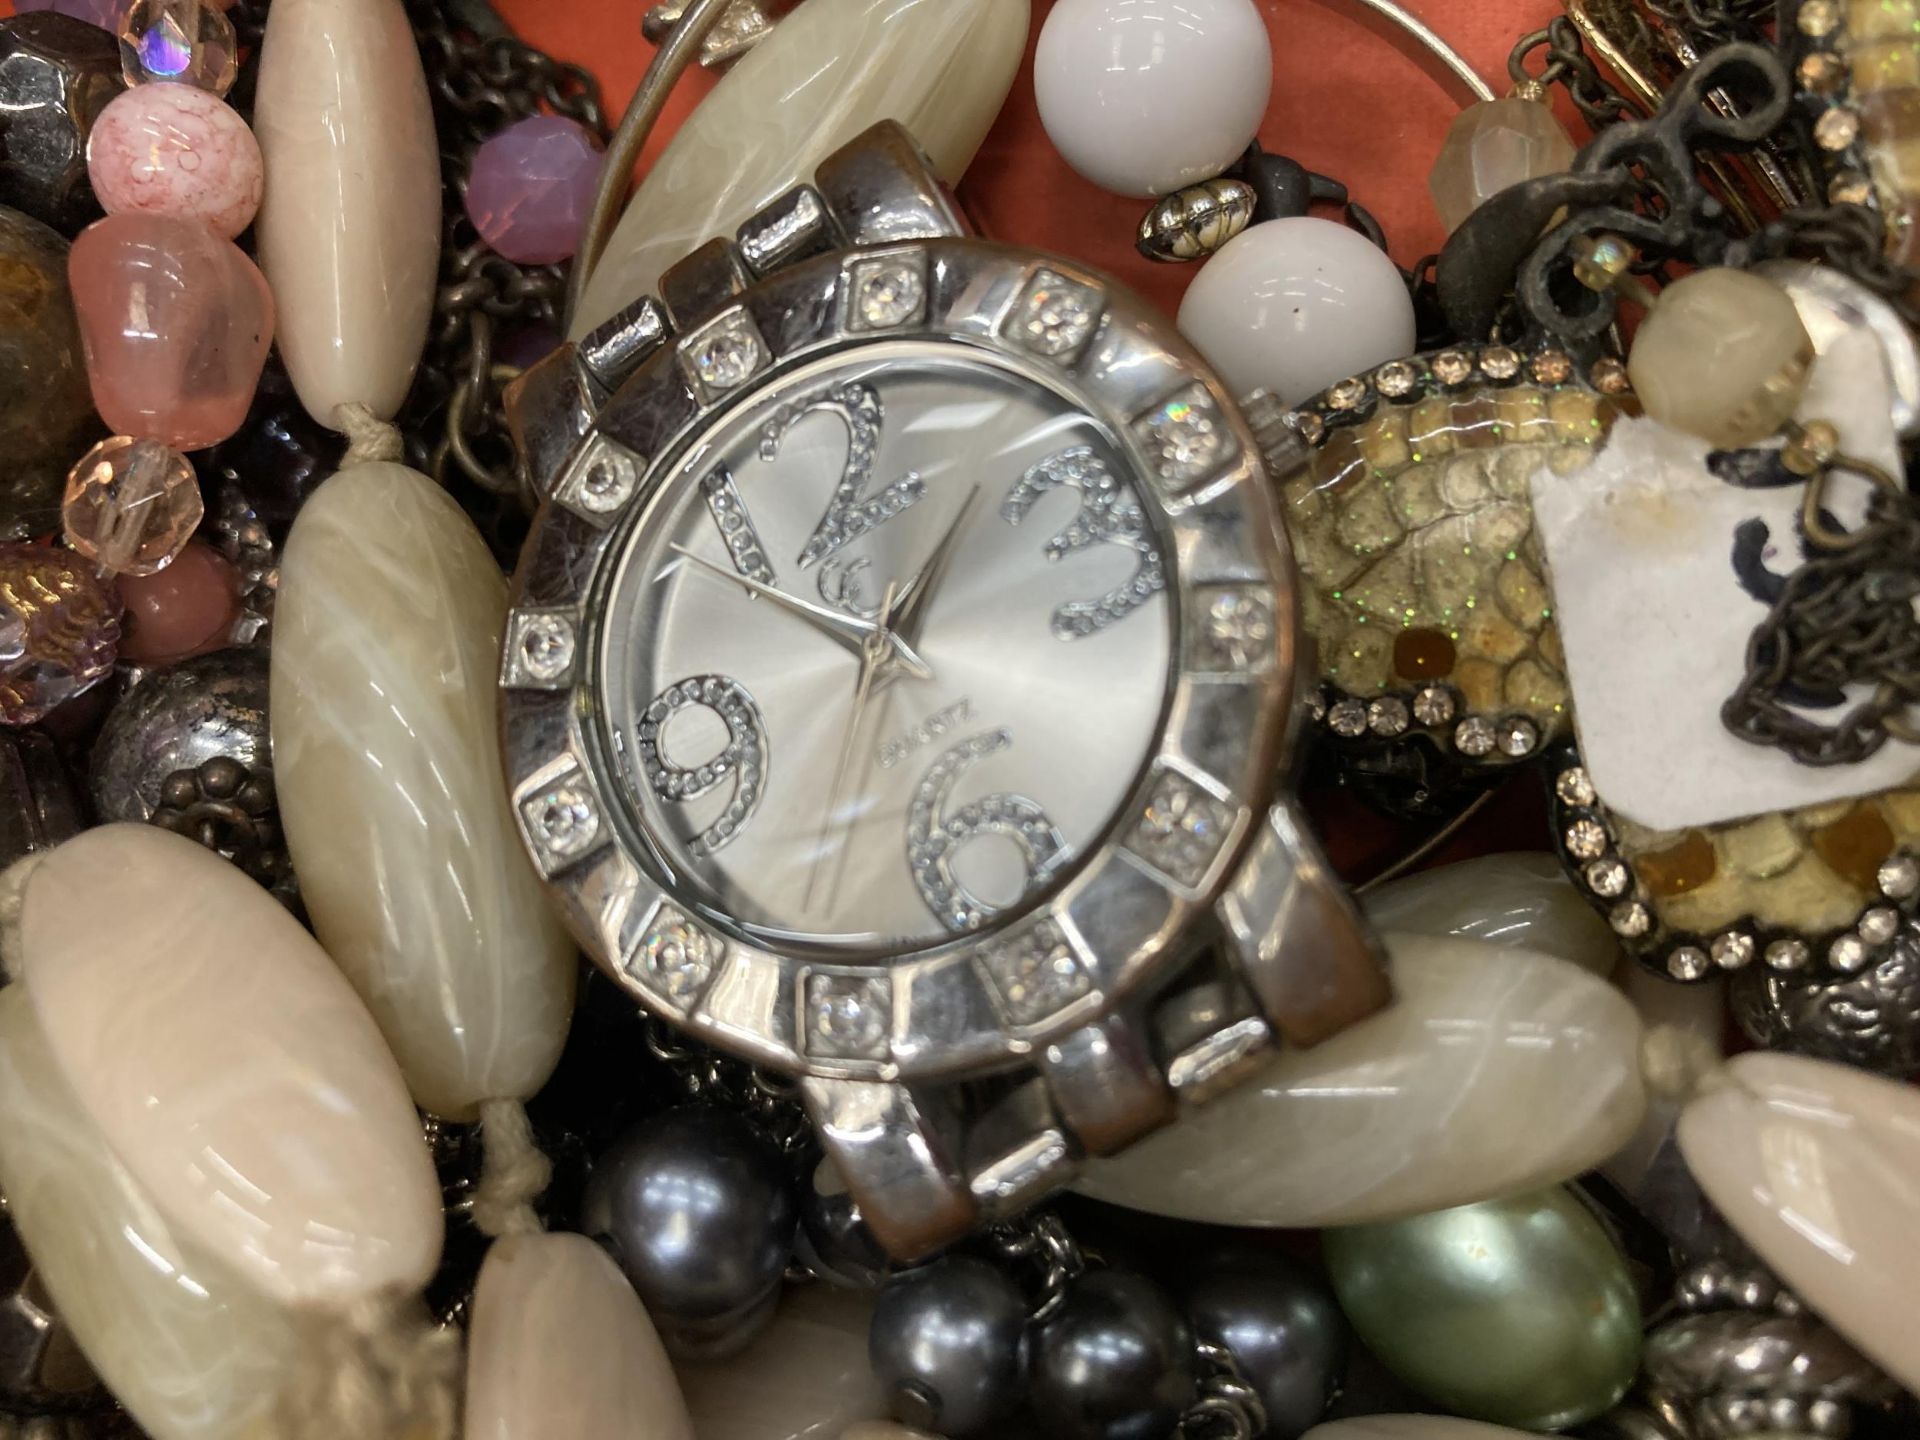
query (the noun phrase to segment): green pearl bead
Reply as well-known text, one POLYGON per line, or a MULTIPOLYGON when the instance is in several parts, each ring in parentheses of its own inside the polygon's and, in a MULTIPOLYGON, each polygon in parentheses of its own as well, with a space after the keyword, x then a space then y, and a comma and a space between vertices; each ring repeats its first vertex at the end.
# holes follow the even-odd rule
POLYGON ((1339 1299, 1360 1338, 1404 1383, 1457 1414, 1509 1426, 1549 1431, 1591 1419, 1613 1406, 1633 1383, 1643 1336, 1637 1296, 1623 1258, 1602 1226, 1569 1192, 1555 1189, 1388 1222, 1326 1231, 1325 1255, 1339 1299))

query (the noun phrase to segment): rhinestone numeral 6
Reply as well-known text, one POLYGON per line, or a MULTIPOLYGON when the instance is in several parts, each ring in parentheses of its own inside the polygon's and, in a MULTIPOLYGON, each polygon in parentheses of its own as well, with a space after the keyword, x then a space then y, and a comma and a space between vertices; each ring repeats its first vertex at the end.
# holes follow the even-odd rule
POLYGON ((1051 563, 1101 543, 1118 545, 1135 551, 1139 560, 1131 578, 1093 600, 1073 600, 1057 606, 1052 617, 1052 632, 1061 640, 1083 639, 1117 623, 1165 588, 1165 568, 1140 505, 1124 482, 1087 446, 1075 446, 1036 463, 1012 486, 1000 510, 1007 523, 1019 526, 1040 496, 1053 489, 1071 489, 1079 494, 1080 506, 1066 526, 1047 542, 1043 551, 1051 563))
POLYGON ((912 472, 888 485, 877 495, 869 495, 884 411, 877 391, 863 383, 841 384, 801 403, 781 407, 763 428, 760 445, 761 459, 773 462, 786 435, 807 416, 823 412, 838 416, 847 426, 849 443, 842 475, 818 525, 798 556, 798 564, 805 570, 918 502, 926 493, 926 482, 912 472))
POLYGON ((689 853, 701 859, 722 848, 737 835, 757 805, 764 787, 767 747, 765 726, 749 694, 736 680, 723 676, 706 675, 688 678, 666 688, 645 707, 638 729, 640 760, 647 784, 661 801, 687 803, 731 783, 732 795, 723 813, 689 842, 689 853), (683 766, 666 757, 661 738, 669 719, 683 710, 698 706, 712 711, 727 726, 728 740, 719 754, 695 765, 683 766))
POLYGON ((918 784, 909 814, 907 855, 913 879, 927 905, 949 930, 960 933, 978 928, 1000 910, 971 894, 956 877, 952 861, 962 847, 983 836, 998 835, 1017 845, 1027 870, 1023 894, 1045 883, 1068 857, 1067 842, 1040 805, 1029 797, 1005 792, 992 794, 947 813, 947 803, 958 777, 977 762, 1011 746, 1011 732, 1001 728, 972 737, 941 753, 918 784))

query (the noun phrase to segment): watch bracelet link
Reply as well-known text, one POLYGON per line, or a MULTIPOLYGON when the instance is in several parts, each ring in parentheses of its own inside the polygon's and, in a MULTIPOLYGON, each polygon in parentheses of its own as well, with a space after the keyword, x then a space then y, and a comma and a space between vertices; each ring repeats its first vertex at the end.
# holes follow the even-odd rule
MULTIPOLYGON (((1390 997, 1379 949, 1288 801, 1282 799, 1248 845, 1208 933, 1187 937, 1192 953, 1171 987, 1148 999, 1138 997, 1034 1049, 1028 1072, 927 1083, 802 1076, 799 1089, 826 1153, 835 1161, 876 1239, 898 1260, 919 1259, 1068 1185, 1086 1158, 1115 1153, 1175 1119, 1181 1109, 1234 1086, 1282 1045, 1314 1044, 1384 1005, 1390 997)), ((972 233, 909 132, 886 121, 827 158, 811 185, 798 185, 742 223, 733 238, 709 241, 662 274, 659 298, 645 296, 528 371, 508 393, 508 417, 533 490, 544 496, 593 430, 598 410, 656 351, 710 319, 757 280, 787 265, 830 251, 972 233)))

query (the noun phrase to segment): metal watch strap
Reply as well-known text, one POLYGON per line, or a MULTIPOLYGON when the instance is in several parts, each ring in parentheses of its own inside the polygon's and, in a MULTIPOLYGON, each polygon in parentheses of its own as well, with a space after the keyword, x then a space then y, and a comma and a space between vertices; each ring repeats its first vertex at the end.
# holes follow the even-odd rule
MULTIPOLYGON (((1126 1003, 1034 1050, 1029 1074, 999 1077, 986 1106, 963 1084, 802 1077, 800 1090, 826 1152, 834 1158, 875 1237, 900 1260, 928 1254, 981 1225, 1008 1217, 1070 1182, 1085 1158, 1113 1153, 1176 1118, 1182 1104, 1201 1100, 1239 1081, 1280 1043, 1311 1045, 1388 1003, 1389 993, 1377 946, 1286 798, 1248 840, 1227 892, 1215 906, 1219 933, 1186 937, 1193 950, 1174 988, 1126 1003)), ((789 264, 832 250, 968 234, 967 226, 910 134, 888 121, 829 157, 812 184, 796 187, 743 224, 734 237, 705 244, 662 275, 660 298, 640 300, 526 374, 510 398, 510 414, 536 489, 546 494, 593 427, 596 415, 625 380, 666 343, 707 325, 753 282, 789 264)))

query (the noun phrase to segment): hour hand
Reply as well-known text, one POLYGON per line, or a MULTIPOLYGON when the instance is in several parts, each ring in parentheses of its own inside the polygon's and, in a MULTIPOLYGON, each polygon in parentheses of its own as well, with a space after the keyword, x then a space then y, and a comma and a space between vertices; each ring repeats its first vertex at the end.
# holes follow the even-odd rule
POLYGON ((856 658, 861 657, 869 636, 877 631, 878 626, 872 621, 844 614, 796 597, 767 584, 711 562, 676 544, 669 547, 686 561, 769 601, 833 640, 856 658))

